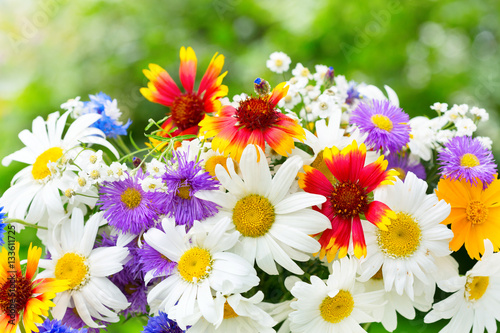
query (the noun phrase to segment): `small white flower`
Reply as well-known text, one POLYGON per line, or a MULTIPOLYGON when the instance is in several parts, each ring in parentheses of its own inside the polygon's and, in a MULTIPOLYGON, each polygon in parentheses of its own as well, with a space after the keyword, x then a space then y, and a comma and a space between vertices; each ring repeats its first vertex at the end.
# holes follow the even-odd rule
POLYGON ((483 147, 491 151, 493 142, 491 138, 487 137, 479 136, 480 137, 475 137, 479 140, 483 147))
MULTIPOLYGON (((110 166, 109 165, 109 169, 112 173, 112 177, 116 180, 123 180, 128 177, 127 176, 125 172, 128 170, 126 164, 117 162, 112 162, 110 166)), ((109 172, 107 175, 109 176, 109 172)))
POLYGON ((266 65, 271 71, 279 74, 288 71, 291 61, 290 57, 284 53, 282 52, 275 52, 270 55, 270 59, 266 61, 266 65))
POLYGON ((146 163, 146 170, 151 176, 156 177, 160 177, 165 173, 166 169, 166 165, 158 160, 153 158, 150 162, 146 163))
POLYGON ((452 130, 441 130, 437 132, 435 138, 437 143, 445 144, 450 140, 456 135, 456 131, 452 130))
POLYGON ((447 111, 448 107, 448 104, 446 103, 442 103, 437 102, 435 103, 429 107, 439 113, 443 113, 447 111))
POLYGON ((457 129, 457 136, 464 136, 464 135, 468 136, 472 136, 475 131, 476 131, 477 127, 471 119, 467 118, 462 118, 464 119, 460 119, 455 122, 455 125, 457 129))
POLYGON ((121 125, 123 124, 119 120, 120 116, 121 118, 122 113, 119 109, 117 105, 117 101, 118 100, 114 99, 112 101, 106 100, 104 103, 104 113, 110 118, 114 120, 116 124, 121 125))
POLYGON ((325 75, 328 71, 329 67, 324 65, 315 65, 316 74, 313 74, 313 78, 317 83, 317 85, 321 85, 323 84, 325 75))
POLYGON ((278 102, 278 107, 292 109, 301 101, 301 96, 297 89, 293 86, 290 86, 287 95, 278 102))
POLYGON ((81 116, 83 111, 84 106, 84 102, 80 101, 80 96, 77 97, 73 99, 70 99, 66 102, 62 104, 61 105, 60 107, 65 110, 70 111, 71 115, 71 117, 75 119, 81 116))
POLYGON ((159 178, 150 177, 146 177, 146 178, 139 180, 142 189, 147 192, 153 192, 160 191, 164 189, 164 185, 163 181, 159 178))
POLYGON ((320 95, 317 101, 314 105, 312 109, 312 113, 316 116, 317 116, 323 119, 331 116, 335 113, 341 114, 339 113, 341 112, 334 112, 339 110, 337 103, 336 105, 335 100, 332 96, 325 94, 321 94, 323 95, 320 95))
POLYGON ((471 108, 470 113, 476 117, 474 118, 476 118, 483 122, 489 120, 489 115, 487 111, 483 108, 479 108, 475 106, 471 108))

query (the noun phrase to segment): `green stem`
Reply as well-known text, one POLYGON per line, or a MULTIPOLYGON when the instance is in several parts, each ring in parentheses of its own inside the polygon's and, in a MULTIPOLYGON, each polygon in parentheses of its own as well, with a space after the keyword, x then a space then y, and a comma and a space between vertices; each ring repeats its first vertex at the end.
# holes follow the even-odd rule
POLYGON ((131 152, 127 145, 124 142, 121 136, 118 135, 114 140, 121 149, 126 153, 124 154, 130 154, 131 152))
POLYGON ((371 322, 367 322, 369 323, 365 323, 362 327, 364 330, 368 332, 368 330, 371 324, 371 322))
POLYGON ((40 226, 35 225, 24 221, 24 220, 8 218, 8 219, 5 220, 6 223, 18 223, 25 226, 30 227, 34 227, 32 228, 39 229, 48 230, 48 228, 40 226))

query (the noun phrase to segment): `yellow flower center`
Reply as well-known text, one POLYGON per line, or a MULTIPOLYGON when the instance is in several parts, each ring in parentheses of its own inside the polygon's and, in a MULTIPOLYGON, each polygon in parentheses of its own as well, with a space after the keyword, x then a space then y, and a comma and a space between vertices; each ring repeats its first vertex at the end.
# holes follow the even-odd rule
POLYGON ((255 194, 251 194, 239 200, 236 204, 233 210, 233 222, 236 228, 244 237, 259 237, 264 235, 268 232, 275 220, 274 207, 268 199, 262 196, 255 194))
POLYGON ((474 276, 471 281, 468 277, 465 289, 465 294, 466 298, 470 301, 476 301, 480 299, 484 294, 486 291, 489 284, 489 277, 487 276, 474 276))
POLYGON ((391 120, 386 116, 378 114, 376 114, 371 117, 371 119, 372 123, 377 127, 388 132, 390 132, 392 130, 393 126, 393 124, 391 120))
POLYGON ((301 71, 301 76, 303 77, 307 77, 310 73, 309 69, 305 68, 304 67, 301 71))
POLYGON ((467 153, 463 155, 460 160, 460 165, 464 167, 469 168, 475 167, 480 165, 479 159, 473 154, 467 153))
POLYGON ((397 258, 405 258, 410 256, 419 248, 421 240, 421 230, 419 224, 414 220, 412 216, 402 212, 396 212, 397 218, 393 220, 391 218, 391 224, 387 226, 388 231, 378 230, 378 243, 383 252, 390 257, 397 258))
POLYGON ((45 178, 51 175, 51 172, 48 166, 48 163, 53 162, 57 162, 57 160, 63 156, 63 149, 58 147, 54 147, 47 150, 38 156, 35 161, 33 165, 32 171, 32 175, 35 180, 40 180, 45 178))
POLYGON ((127 188, 121 195, 121 200, 129 209, 133 209, 139 206, 142 200, 142 196, 140 192, 137 190, 133 188, 127 188))
POLYGON ((78 289, 85 284, 88 278, 89 273, 89 269, 86 263, 86 258, 78 254, 74 253, 66 253, 57 261, 55 269, 55 275, 56 279, 64 280, 68 280, 70 289, 78 289))
POLYGON ((354 301, 352 296, 350 292, 344 290, 340 290, 334 298, 327 296, 322 302, 320 306, 320 313, 323 319, 328 322, 333 323, 338 323, 350 316, 354 308, 354 301))
POLYGON ((228 303, 227 300, 224 304, 224 312, 223 319, 227 319, 234 318, 238 317, 238 315, 228 303))
POLYGON ((278 67, 282 66, 283 65, 283 61, 280 59, 276 59, 275 61, 275 65, 278 67))
POLYGON ((181 257, 178 263, 178 269, 180 274, 185 281, 195 283, 204 279, 208 277, 212 268, 212 258, 210 253, 208 250, 197 247, 193 247, 185 252, 181 257))
POLYGON ((222 165, 226 170, 227 172, 227 166, 226 162, 228 158, 220 155, 214 155, 207 160, 204 167, 207 172, 213 177, 216 178, 215 169, 217 165, 222 165))
POLYGON ((488 215, 488 209, 481 201, 473 200, 468 203, 468 204, 466 208, 466 217, 467 221, 475 225, 476 224, 480 224, 484 223, 487 219, 488 215))
POLYGON ((399 173, 398 177, 402 180, 404 181, 406 176, 406 173, 402 168, 396 167, 393 169, 395 170, 399 173))
POLYGON ((189 185, 185 185, 180 187, 177 189, 177 196, 183 199, 189 199, 191 198, 190 193, 190 187, 189 185))

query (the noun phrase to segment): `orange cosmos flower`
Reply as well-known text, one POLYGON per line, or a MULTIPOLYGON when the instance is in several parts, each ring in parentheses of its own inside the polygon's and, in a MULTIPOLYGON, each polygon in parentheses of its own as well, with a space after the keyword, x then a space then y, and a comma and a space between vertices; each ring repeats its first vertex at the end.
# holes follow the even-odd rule
POLYGON ((274 88, 270 95, 256 97, 252 96, 241 102, 237 109, 230 105, 223 106, 217 117, 205 117, 200 123, 200 133, 204 133, 207 138, 214 137, 212 144, 212 150, 218 150, 226 156, 230 154, 233 159, 239 162, 243 150, 249 144, 259 145, 264 152, 266 142, 278 154, 285 156, 294 148, 294 139, 305 140, 305 131, 296 120, 280 112, 276 107, 278 103, 287 93, 288 89, 283 82, 274 88))
POLYGON ((24 277, 22 273, 19 258, 19 244, 18 242, 13 246, 8 250, 3 247, 0 256, 0 332, 11 333, 15 333, 21 317, 26 332, 39 331, 35 323, 43 323, 41 316, 47 316, 49 308, 56 305, 51 301, 56 295, 56 293, 68 289, 68 284, 66 280, 46 279, 39 279, 32 281, 37 269, 42 250, 38 247, 29 246, 26 271, 24 277))
POLYGON ((453 180, 447 177, 440 180, 435 193, 439 199, 443 199, 451 205, 451 213, 442 223, 451 225, 454 236, 450 243, 450 249, 457 252, 464 244, 468 254, 471 258, 479 260, 481 255, 485 253, 484 242, 485 239, 489 239, 492 243, 495 251, 500 250, 500 182, 495 175, 493 180, 487 188, 483 190, 483 183, 477 179, 477 185, 472 184, 465 179, 453 180))
POLYGON ((201 81, 197 91, 194 90, 194 86, 197 66, 197 59, 192 47, 182 47, 180 51, 180 60, 181 60, 179 72, 180 80, 185 91, 183 94, 166 70, 155 64, 149 64, 149 70, 143 70, 143 72, 150 81, 147 88, 141 88, 140 90, 144 97, 153 102, 165 105, 170 108, 171 116, 167 119, 163 125, 165 137, 171 137, 190 134, 198 135, 198 124, 204 117, 206 113, 213 113, 218 111, 222 107, 219 98, 226 96, 228 90, 227 86, 221 84, 227 72, 220 75, 224 62, 224 56, 215 54, 212 59, 201 81), (178 128, 170 134, 168 133, 172 128, 178 128))
POLYGON ((396 215, 388 206, 381 202, 369 200, 369 194, 380 185, 393 184, 397 172, 393 170, 386 171, 388 163, 382 155, 374 162, 365 167, 366 149, 364 143, 359 146, 354 142, 340 151, 337 147, 327 148, 323 151, 323 160, 334 178, 332 182, 322 171, 307 165, 303 166, 305 173, 299 173, 299 186, 307 192, 325 196, 327 200, 319 210, 331 220, 332 229, 326 229, 320 236, 319 241, 321 245, 320 258, 322 259, 326 253, 328 261, 332 261, 337 253, 340 259, 346 255, 350 244, 351 231, 355 257, 359 258, 366 255, 366 245, 360 217, 360 214, 364 214, 367 220, 383 230, 387 230, 386 225, 390 225, 390 219, 396 219, 396 215))

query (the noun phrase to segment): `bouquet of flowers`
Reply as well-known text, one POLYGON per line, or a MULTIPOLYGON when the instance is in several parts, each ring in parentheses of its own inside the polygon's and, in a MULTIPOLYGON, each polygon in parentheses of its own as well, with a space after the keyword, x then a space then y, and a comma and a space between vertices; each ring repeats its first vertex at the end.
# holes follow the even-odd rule
MULTIPOLYGON (((375 321, 391 332, 398 328, 397 315, 413 320, 417 311, 426 312, 424 323, 449 320, 442 332, 495 332, 500 315, 500 253, 500 184, 488 137, 473 137, 478 123, 489 119, 486 110, 474 106, 434 103, 435 118, 411 117, 401 108, 396 91, 385 85, 385 92, 372 85, 350 81, 330 67, 316 64, 314 74, 299 62, 291 72, 291 79, 273 86, 260 77, 253 84, 254 92, 227 98, 228 88, 223 83, 224 56, 215 54, 196 89, 197 58, 191 47, 180 49, 180 89, 166 70, 153 63, 144 72, 150 83, 140 91, 147 100, 164 105, 167 117, 145 124, 146 143, 124 142, 131 120, 124 121, 117 101, 103 93, 90 96, 88 102, 73 98, 60 106, 65 111, 34 119, 32 128, 18 134, 25 147, 2 159, 4 166, 16 160, 28 165, 12 179, 11 187, 0 197, 2 242, 0 257, 0 332, 100 332, 110 323, 141 316, 146 320, 143 332, 364 332, 375 321), (14 235, 26 227, 36 227, 40 244, 29 246, 27 260, 20 261, 14 235), (454 253, 463 247, 476 264, 461 276, 454 253), (448 294, 435 300, 436 286, 448 294)), ((282 52, 274 52, 267 62, 268 69, 279 74, 288 72, 292 60, 282 52)))

